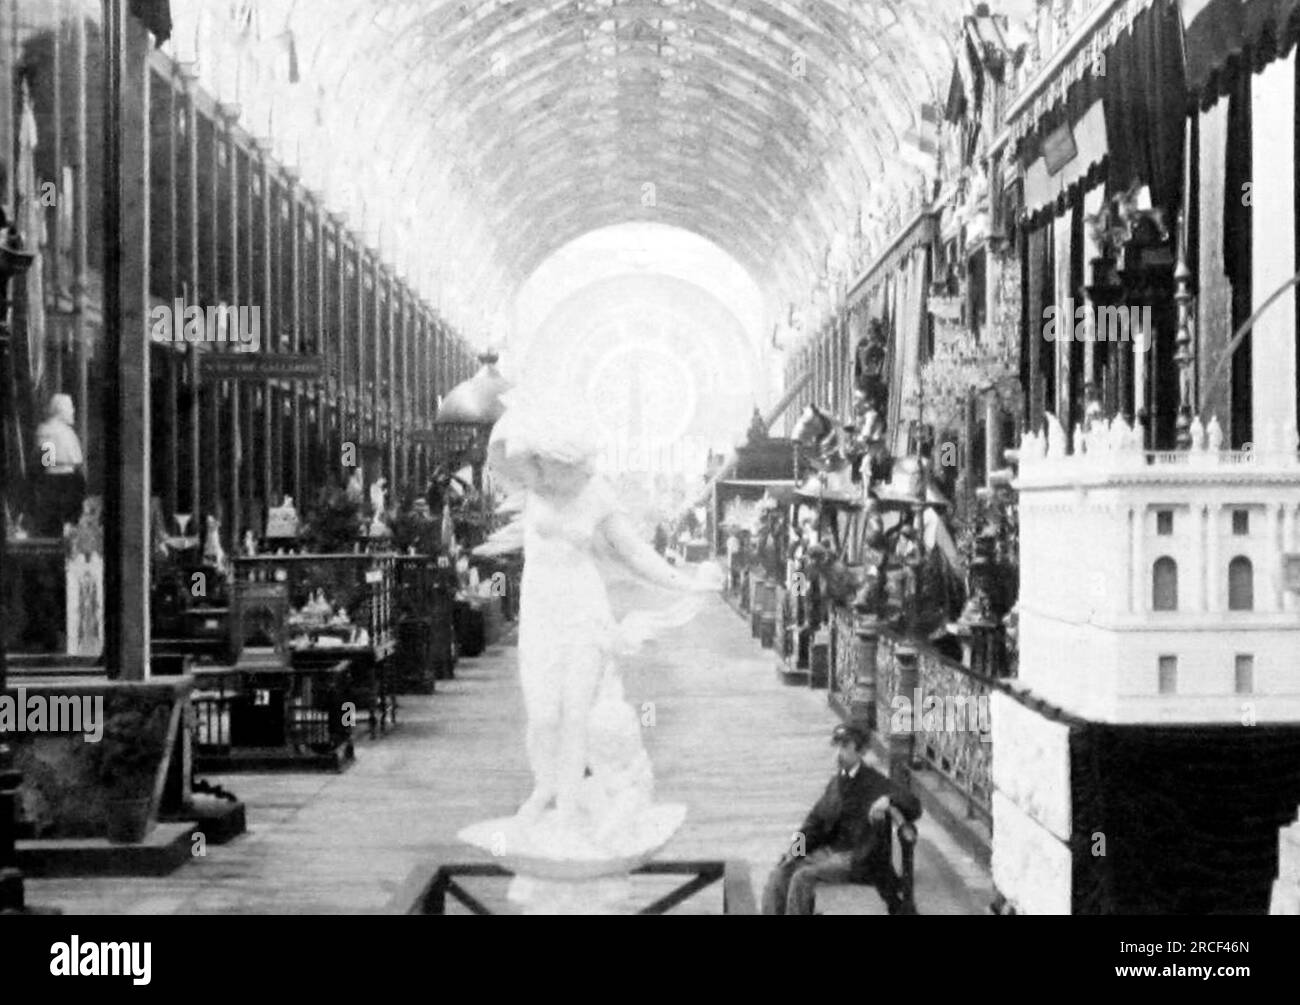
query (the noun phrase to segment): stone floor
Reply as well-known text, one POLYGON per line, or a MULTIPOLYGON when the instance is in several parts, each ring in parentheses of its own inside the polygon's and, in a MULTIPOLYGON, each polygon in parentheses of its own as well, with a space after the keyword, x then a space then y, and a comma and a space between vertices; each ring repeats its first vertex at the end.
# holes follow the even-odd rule
MULTIPOLYGON (((455 680, 440 683, 436 696, 403 698, 398 729, 379 741, 359 740, 356 765, 343 774, 236 775, 216 778, 246 802, 249 833, 224 846, 212 846, 166 878, 28 880, 28 901, 82 913, 363 913, 383 911, 411 871, 422 864, 479 861, 483 856, 457 841, 455 834, 467 824, 513 812, 531 787, 522 742, 522 710, 513 647, 507 644, 458 665, 455 680)), ((746 624, 718 598, 694 623, 627 663, 627 697, 654 717, 644 736, 656 769, 658 799, 688 804, 688 819, 660 858, 745 860, 750 866, 757 898, 772 864, 835 768, 827 737, 836 719, 821 691, 785 686, 778 680, 772 656, 751 639, 746 624)), ((983 914, 992 894, 989 876, 934 823, 922 817, 916 867, 918 908, 922 914, 983 914)), ((871 889, 838 888, 825 891, 818 904, 825 913, 884 914, 882 903, 871 889)), ((722 910, 719 884, 678 907, 680 913, 710 913, 722 910)), ((504 909, 505 882, 481 878, 465 884, 490 905, 504 909)), ((638 601, 640 588, 623 585, 613 591, 620 606, 638 601)), ((662 879, 640 881, 648 896, 665 888, 662 879)))

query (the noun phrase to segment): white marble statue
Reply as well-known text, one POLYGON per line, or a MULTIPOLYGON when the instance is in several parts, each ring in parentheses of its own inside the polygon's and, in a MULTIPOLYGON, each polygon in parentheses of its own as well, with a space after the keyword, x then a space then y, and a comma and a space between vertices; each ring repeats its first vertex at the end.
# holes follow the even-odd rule
POLYGON ((1085 436, 1086 450, 1088 455, 1092 456, 1094 460, 1100 460, 1101 456, 1109 451, 1108 432, 1108 424, 1104 417, 1094 417, 1088 422, 1085 436))
POLYGON ((41 477, 34 486, 36 492, 33 512, 40 534, 52 537, 62 536, 68 526, 79 519, 85 494, 85 468, 81 442, 75 428, 75 408, 71 397, 66 394, 54 394, 49 401, 46 419, 36 429, 35 458, 40 467, 41 477))
POLYGON ((518 656, 527 720, 525 741, 535 787, 514 818, 477 825, 461 835, 501 854, 520 856, 533 863, 602 862, 653 854, 680 824, 685 809, 678 807, 664 834, 664 815, 651 812, 648 784, 649 763, 640 744, 638 714, 622 700, 615 659, 666 628, 683 624, 699 610, 705 595, 721 588, 721 574, 715 565, 702 566, 698 575, 686 575, 663 560, 618 506, 611 487, 593 469, 599 446, 589 428, 562 403, 514 391, 506 396, 507 410, 492 432, 488 460, 497 479, 526 494, 522 518, 524 556, 519 613, 518 656), (612 612, 601 565, 611 560, 644 581, 675 592, 695 595, 662 613, 636 612, 617 622, 612 612))
POLYGON ((1042 437, 1034 430, 1023 433, 1019 453, 1019 460, 1022 467, 1032 466, 1044 457, 1045 443, 1042 437))
POLYGON ((52 396, 48 404, 46 420, 36 428, 36 441, 39 461, 44 469, 55 474, 71 473, 83 467, 84 457, 80 439, 75 428, 75 405, 70 395, 60 393, 52 396))
POLYGON ((578 802, 585 814, 598 822, 594 835, 597 845, 615 848, 621 839, 634 839, 639 818, 653 806, 654 787, 652 766, 641 739, 641 723, 634 709, 625 699, 616 664, 610 659, 588 719, 588 767, 591 775, 582 779, 578 802))
POLYGON ((346 488, 346 496, 350 502, 361 503, 363 499, 364 489, 364 476, 361 468, 355 468, 349 478, 346 488))
POLYGON ((227 557, 221 542, 219 522, 214 515, 207 515, 205 522, 205 535, 202 556, 204 562, 224 574, 227 569, 227 557))
POLYGON ((1206 429, 1207 443, 1208 450, 1216 454, 1221 451, 1224 439, 1224 434, 1216 415, 1213 415, 1206 429))
POLYGON ((1116 415, 1111 419, 1107 428, 1107 436, 1109 449, 1113 452, 1117 452, 1123 449, 1124 438, 1126 431, 1126 424, 1122 415, 1116 415))
POLYGON ((1045 413, 1046 417, 1047 441, 1047 455, 1051 460, 1065 457, 1067 453, 1067 435, 1058 417, 1054 413, 1045 413))

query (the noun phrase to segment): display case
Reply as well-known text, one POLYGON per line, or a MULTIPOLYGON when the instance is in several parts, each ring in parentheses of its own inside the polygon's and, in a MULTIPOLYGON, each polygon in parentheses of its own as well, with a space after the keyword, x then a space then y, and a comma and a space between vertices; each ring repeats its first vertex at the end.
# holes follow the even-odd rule
POLYGON ((155 563, 151 583, 151 667, 155 674, 180 673, 194 660, 231 666, 238 661, 242 643, 241 635, 233 626, 233 604, 227 575, 203 557, 201 549, 197 546, 173 551, 166 560, 155 563))
POLYGON ((437 680, 451 677, 456 659, 456 650, 453 623, 457 577, 448 560, 426 555, 399 556, 395 562, 396 580, 396 628, 397 642, 394 657, 394 680, 399 693, 434 693, 437 680))
POLYGON ((273 770, 277 768, 341 770, 353 758, 352 727, 345 711, 351 668, 346 658, 309 667, 289 666, 272 657, 251 657, 232 667, 208 667, 195 669, 196 689, 193 697, 196 770, 203 771, 273 770))
POLYGON ((281 652, 290 667, 306 669, 317 668, 345 661, 350 665, 349 682, 345 699, 367 710, 372 737, 396 721, 397 702, 391 676, 396 640, 393 600, 398 556, 391 554, 344 553, 338 554, 289 553, 238 557, 233 562, 238 616, 237 629, 247 638, 255 630, 261 643, 281 652))

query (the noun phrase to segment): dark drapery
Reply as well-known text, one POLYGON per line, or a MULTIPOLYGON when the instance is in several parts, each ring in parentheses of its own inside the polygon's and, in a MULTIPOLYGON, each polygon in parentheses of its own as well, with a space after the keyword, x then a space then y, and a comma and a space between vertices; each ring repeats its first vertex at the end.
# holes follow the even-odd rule
POLYGON ((1203 108, 1230 92, 1242 66, 1256 71, 1289 52, 1300 36, 1300 0, 1209 0, 1188 22, 1185 34, 1186 60, 1186 77, 1189 96, 1203 108))
POLYGON ((1023 357, 1029 360, 1025 393, 1027 429, 1036 430, 1042 421, 1047 395, 1047 382, 1052 366, 1045 359, 1044 348, 1052 349, 1054 345, 1043 338, 1045 308, 1053 302, 1053 276, 1051 256, 1051 220, 1046 220, 1040 225, 1029 230, 1026 236, 1025 305, 1022 336, 1023 357), (1046 361, 1048 373, 1043 373, 1046 361))
MULTIPOLYGON (((1236 330, 1252 313, 1252 228, 1253 210, 1244 196, 1246 185, 1252 178, 1251 73, 1235 75, 1230 84, 1226 148, 1223 238, 1224 265, 1232 290, 1232 330, 1236 330)), ((1235 450, 1252 441, 1251 381, 1252 359, 1252 338, 1248 332, 1233 356, 1231 367, 1231 413, 1230 444, 1235 450)))
POLYGON ((1179 209, 1183 174, 1185 111, 1188 101, 1183 52, 1183 30, 1179 8, 1172 0, 1160 0, 1136 16, 1130 29, 1123 32, 1105 53, 1105 74, 1087 74, 1067 91, 1065 100, 1046 113, 1016 149, 1018 159, 1027 166, 1041 155, 1043 139, 1064 123, 1075 124, 1097 100, 1104 101, 1108 146, 1108 188, 1113 192, 1126 190, 1136 179, 1150 186, 1153 204, 1165 208, 1173 216, 1179 209))
POLYGON ((1169 210, 1172 220, 1180 208, 1183 179, 1186 94, 1180 14, 1174 4, 1157 3, 1134 19, 1131 32, 1121 35, 1107 59, 1104 81, 1106 121, 1110 148, 1110 190, 1121 191, 1137 180, 1149 185, 1153 204, 1169 210))
POLYGON ((159 46, 170 38, 173 26, 169 0, 130 0, 129 7, 130 14, 140 20, 155 37, 156 42, 159 46))
MULTIPOLYGON (((1070 225, 1072 229, 1070 273, 1070 293, 1077 305, 1084 305, 1086 295, 1084 289, 1090 271, 1089 264, 1084 259, 1085 222, 1084 217, 1084 192, 1080 189, 1071 195, 1070 225)), ((1070 404, 1068 411, 1058 408, 1058 415, 1069 429, 1084 421, 1086 367, 1085 363, 1086 345, 1082 340, 1071 340, 1067 345, 1069 356, 1068 372, 1069 386, 1062 390, 1062 395, 1070 404)), ((1076 322, 1072 318, 1069 322, 1072 326, 1076 322)))

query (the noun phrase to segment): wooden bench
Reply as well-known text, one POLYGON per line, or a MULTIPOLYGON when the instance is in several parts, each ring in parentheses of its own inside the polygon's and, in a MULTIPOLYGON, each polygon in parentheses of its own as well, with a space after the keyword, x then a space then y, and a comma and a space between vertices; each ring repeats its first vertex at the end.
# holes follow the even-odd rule
MULTIPOLYGON (((899 913, 905 915, 917 915, 914 892, 914 858, 918 834, 915 824, 908 821, 898 809, 891 807, 890 814, 896 837, 894 857, 894 865, 900 879, 900 886, 903 896, 903 908, 899 913)), ((827 884, 819 888, 819 904, 821 900, 821 891, 847 890, 866 887, 875 896, 874 884, 851 882, 840 884, 827 884)))

